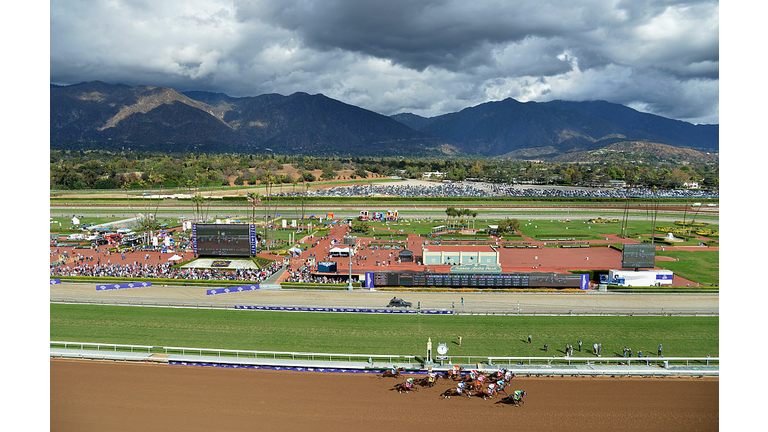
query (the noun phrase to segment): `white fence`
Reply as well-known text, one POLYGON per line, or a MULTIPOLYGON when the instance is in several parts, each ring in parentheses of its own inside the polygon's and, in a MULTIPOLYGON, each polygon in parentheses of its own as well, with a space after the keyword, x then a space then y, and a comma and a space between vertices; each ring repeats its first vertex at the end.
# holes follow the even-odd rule
POLYGON ((78 342, 50 341, 51 350, 59 349, 85 351, 139 353, 172 355, 242 359, 280 360, 326 362, 374 363, 409 364, 414 362, 416 356, 393 355, 357 354, 287 352, 244 350, 218 349, 214 348, 175 347, 130 345, 78 342))
POLYGON ((132 345, 127 345, 103 343, 66 342, 62 341, 50 341, 50 347, 55 348, 102 351, 123 352, 130 352, 151 353, 154 346, 132 345))
MULTIPOLYGON (((407 365, 415 364, 420 365, 425 361, 424 357, 405 355, 352 354, 289 352, 219 349, 211 348, 175 347, 56 341, 50 341, 51 350, 70 350, 105 353, 133 353, 174 355, 204 357, 214 357, 222 359, 254 359, 279 361, 283 360, 298 361, 364 363, 370 366, 376 363, 407 365)), ((466 365, 487 365, 487 367, 513 367, 588 366, 659 366, 663 367, 678 366, 692 367, 705 366, 719 366, 719 357, 711 357, 568 357, 564 356, 542 357, 499 357, 477 356, 447 356, 437 362, 444 366, 457 364, 466 365)))
POLYGON ((547 365, 583 365, 590 366, 597 365, 614 366, 619 365, 636 366, 640 365, 647 366, 719 366, 719 357, 633 357, 573 357, 559 356, 557 357, 486 357, 487 363, 500 366, 507 365, 513 365, 517 366, 528 365, 541 365, 543 361, 547 365))

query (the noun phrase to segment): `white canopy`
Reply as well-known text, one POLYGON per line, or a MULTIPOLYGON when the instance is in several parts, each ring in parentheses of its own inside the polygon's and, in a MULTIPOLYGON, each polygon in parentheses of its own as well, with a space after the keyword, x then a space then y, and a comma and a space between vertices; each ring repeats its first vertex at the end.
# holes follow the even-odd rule
POLYGON ((346 256, 350 254, 350 248, 348 247, 342 247, 344 248, 339 247, 335 247, 331 249, 330 248, 329 254, 333 256, 346 256))
POLYGON ((176 254, 173 255, 173 256, 168 259, 168 261, 177 261, 182 259, 182 257, 176 254))

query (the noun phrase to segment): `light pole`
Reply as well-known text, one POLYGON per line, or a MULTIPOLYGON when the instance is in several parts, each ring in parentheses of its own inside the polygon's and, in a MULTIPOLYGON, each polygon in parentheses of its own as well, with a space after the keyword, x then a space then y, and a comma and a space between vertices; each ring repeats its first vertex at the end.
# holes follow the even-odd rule
POLYGON ((353 247, 356 243, 356 237, 350 236, 345 236, 343 239, 343 244, 348 246, 349 270, 348 285, 347 287, 349 291, 353 290, 352 279, 351 258, 353 247))

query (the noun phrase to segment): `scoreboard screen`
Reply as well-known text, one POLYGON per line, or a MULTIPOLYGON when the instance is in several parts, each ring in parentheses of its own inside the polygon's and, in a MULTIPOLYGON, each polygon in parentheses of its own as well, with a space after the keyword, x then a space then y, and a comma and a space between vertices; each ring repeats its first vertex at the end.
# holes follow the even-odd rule
POLYGON ((563 288, 570 287, 583 288, 584 280, 583 275, 577 274, 536 273, 490 274, 457 274, 435 273, 374 272, 373 279, 374 286, 405 286, 448 287, 509 288, 545 287, 563 288))
POLYGON ((253 233, 250 225, 244 224, 195 224, 193 234, 196 252, 200 256, 250 256, 252 253, 252 245, 253 233))
POLYGON ((622 268, 654 268, 655 264, 655 246, 642 244, 624 244, 622 252, 622 268))

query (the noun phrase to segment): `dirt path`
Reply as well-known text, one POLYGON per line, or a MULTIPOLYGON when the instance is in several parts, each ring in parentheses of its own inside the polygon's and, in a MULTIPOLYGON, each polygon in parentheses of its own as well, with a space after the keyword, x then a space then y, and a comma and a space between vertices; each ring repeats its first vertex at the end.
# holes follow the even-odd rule
POLYGON ((499 399, 459 398, 444 399, 438 395, 455 384, 439 380, 436 386, 405 395, 389 390, 404 379, 381 378, 377 375, 281 371, 52 359, 50 363, 50 415, 52 431, 205 431, 304 430, 308 431, 453 430, 468 428, 475 430, 580 431, 639 430, 702 431, 719 430, 719 378, 515 378, 512 387, 527 390, 526 404, 521 408, 496 403, 499 399))

